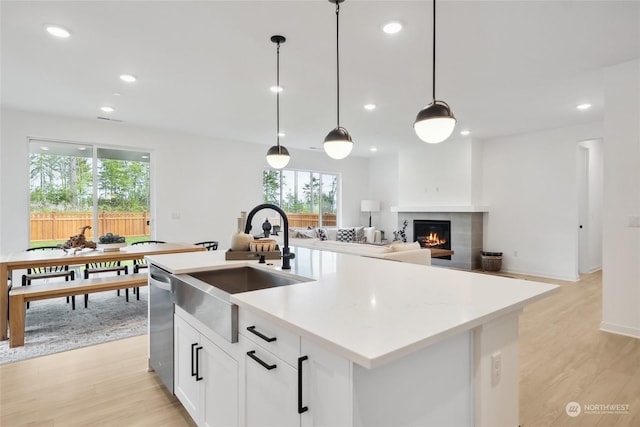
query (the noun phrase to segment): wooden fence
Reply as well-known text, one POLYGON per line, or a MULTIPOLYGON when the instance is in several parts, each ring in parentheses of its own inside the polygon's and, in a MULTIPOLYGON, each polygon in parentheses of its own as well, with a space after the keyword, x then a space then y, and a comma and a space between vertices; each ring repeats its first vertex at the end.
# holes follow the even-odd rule
MULTIPOLYGON (((287 213, 289 227, 300 227, 319 226, 319 214, 301 213, 287 213)), ((323 214, 322 218, 322 222, 323 226, 336 226, 336 214, 323 214)))
MULTIPOLYGON (((93 226, 93 218, 91 212, 30 212, 30 223, 31 241, 51 241, 66 240, 71 236, 79 233, 82 227, 86 225, 93 226)), ((128 237, 147 236, 151 233, 147 222, 149 218, 149 212, 100 212, 98 216, 98 232, 102 234, 109 232, 128 237)), ((84 235, 92 240, 96 240, 94 230, 88 230, 84 235)))
MULTIPOLYGON (((30 223, 31 241, 53 241, 66 240, 71 236, 79 233, 80 229, 86 225, 94 226, 91 212, 30 212, 30 223)), ((108 232, 128 237, 147 236, 151 233, 147 222, 149 218, 149 212, 100 212, 98 216, 98 233, 103 234, 108 232)), ((287 214, 290 227, 302 227, 319 226, 319 214, 293 213, 287 214)), ((323 226, 336 226, 336 214, 323 214, 323 226)), ((92 240, 97 241, 94 230, 87 230, 85 236, 92 240)), ((280 224, 279 218, 269 219, 275 224, 280 224)))

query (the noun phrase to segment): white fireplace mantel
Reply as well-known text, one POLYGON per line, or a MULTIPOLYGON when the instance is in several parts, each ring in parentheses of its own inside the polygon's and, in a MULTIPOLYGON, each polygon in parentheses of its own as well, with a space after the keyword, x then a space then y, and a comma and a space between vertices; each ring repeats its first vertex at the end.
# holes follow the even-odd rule
POLYGON ((456 206, 391 206, 390 208, 391 212, 420 212, 424 213, 431 212, 467 212, 471 213, 478 212, 489 212, 489 206, 463 205, 458 205, 456 206))

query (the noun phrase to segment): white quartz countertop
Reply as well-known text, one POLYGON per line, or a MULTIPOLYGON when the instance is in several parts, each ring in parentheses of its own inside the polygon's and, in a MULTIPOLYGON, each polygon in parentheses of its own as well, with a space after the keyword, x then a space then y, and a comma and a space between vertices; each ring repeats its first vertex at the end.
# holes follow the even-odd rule
POLYGON ((556 285, 429 266, 425 266, 303 248, 291 248, 297 254, 289 271, 281 271, 278 260, 273 261, 274 265, 259 264, 255 261, 224 261, 224 252, 220 251, 172 254, 146 257, 153 263, 174 274, 181 274, 227 267, 233 265, 248 265, 311 279, 303 283, 231 295, 231 302, 321 344, 331 351, 367 368, 374 368, 454 335, 464 332, 516 310, 557 290, 556 285))

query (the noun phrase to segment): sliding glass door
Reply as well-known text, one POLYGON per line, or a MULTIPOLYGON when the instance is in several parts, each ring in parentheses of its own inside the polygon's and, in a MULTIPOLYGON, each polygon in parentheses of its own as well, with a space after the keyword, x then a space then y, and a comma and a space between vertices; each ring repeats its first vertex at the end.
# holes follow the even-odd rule
POLYGON ((45 140, 31 139, 29 143, 30 155, 30 247, 63 244, 69 237, 78 233, 85 226, 92 226, 84 235, 90 240, 97 241, 100 236, 110 232, 126 237, 128 242, 147 239, 150 235, 149 220, 150 159, 149 153, 129 150, 101 148, 93 145, 45 140))

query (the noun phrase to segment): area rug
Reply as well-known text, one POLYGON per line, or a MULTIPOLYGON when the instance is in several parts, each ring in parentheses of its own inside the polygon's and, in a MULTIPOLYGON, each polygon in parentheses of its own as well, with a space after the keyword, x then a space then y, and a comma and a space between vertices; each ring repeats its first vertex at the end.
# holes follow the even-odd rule
POLYGON ((72 310, 71 305, 63 298, 30 302, 30 308, 26 310, 25 335, 25 345, 21 347, 9 348, 9 340, 0 341, 0 364, 4 364, 111 341, 141 335, 147 333, 147 310, 148 292, 147 287, 141 287, 140 292, 140 300, 136 300, 130 289, 129 302, 125 302, 124 289, 118 297, 115 290, 90 294, 88 308, 84 308, 82 295, 76 297, 76 309, 72 310))

